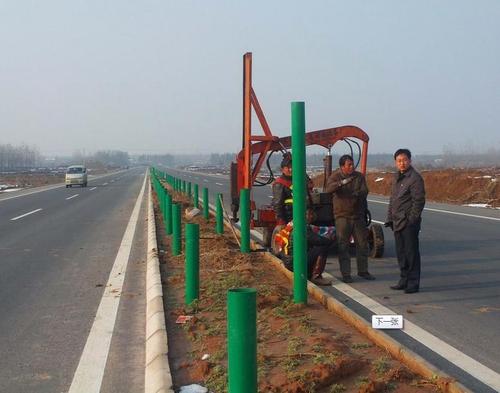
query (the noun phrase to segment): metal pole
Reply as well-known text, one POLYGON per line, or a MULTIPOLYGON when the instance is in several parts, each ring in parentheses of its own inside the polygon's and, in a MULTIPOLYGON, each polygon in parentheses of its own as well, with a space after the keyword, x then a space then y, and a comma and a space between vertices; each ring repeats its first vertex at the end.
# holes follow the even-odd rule
POLYGON ((165 213, 164 217, 165 223, 165 229, 166 235, 171 235, 172 233, 172 196, 167 191, 165 199, 165 213))
POLYGON ((194 223, 187 223, 185 226, 186 243, 185 248, 185 304, 189 305, 195 300, 199 298, 199 225, 194 223))
POLYGON ((240 191, 240 220, 241 242, 240 249, 242 253, 250 253, 250 190, 243 188, 240 191))
POLYGON ((307 304, 307 252, 306 229, 306 197, 305 144, 305 107, 304 102, 291 102, 292 122, 292 168, 293 190, 293 257, 294 279, 294 302, 307 304))
POLYGON ((172 203, 172 230, 173 234, 171 242, 172 254, 174 256, 180 255, 182 246, 181 233, 182 232, 181 227, 181 205, 177 203, 172 203))
POLYGON ((191 182, 188 182, 187 187, 187 194, 188 198, 191 198, 192 195, 191 182))
POLYGON ((228 365, 229 393, 257 393, 257 344, 256 321, 256 290, 253 288, 238 288, 229 290, 227 298, 228 342, 228 365))
POLYGON ((194 190, 193 203, 195 208, 199 208, 199 199, 198 184, 194 184, 194 190))
POLYGON ((203 188, 203 215, 206 220, 210 219, 209 218, 209 203, 208 188, 203 188))
POLYGON ((223 212, 222 205, 223 200, 222 202, 223 194, 218 192, 216 200, 216 233, 219 234, 223 234, 224 232, 223 212))

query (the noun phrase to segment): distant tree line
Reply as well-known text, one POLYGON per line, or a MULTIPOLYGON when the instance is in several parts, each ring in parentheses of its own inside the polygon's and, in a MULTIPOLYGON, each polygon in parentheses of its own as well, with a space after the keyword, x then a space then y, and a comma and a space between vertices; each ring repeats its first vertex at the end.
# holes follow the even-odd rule
POLYGON ((42 159, 42 157, 37 148, 28 146, 29 145, 23 144, 18 146, 14 146, 10 144, 0 144, 0 170, 4 171, 6 170, 21 169, 32 168, 38 166, 42 159))
POLYGON ((136 160, 138 164, 155 166, 156 165, 162 165, 168 167, 174 167, 176 164, 176 160, 172 154, 145 154, 137 157, 136 160))

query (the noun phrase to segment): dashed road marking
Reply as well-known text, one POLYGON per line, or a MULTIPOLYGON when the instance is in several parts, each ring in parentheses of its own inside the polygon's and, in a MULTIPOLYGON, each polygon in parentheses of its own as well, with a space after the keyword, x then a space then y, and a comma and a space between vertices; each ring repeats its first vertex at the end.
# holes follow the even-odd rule
POLYGON ((29 212, 13 218, 12 217, 11 221, 15 221, 22 218, 35 213, 40 211, 44 209, 40 208, 29 212))
POLYGON ((88 190, 90 191, 95 190, 97 187, 93 187, 88 190))
POLYGON ((74 198, 78 196, 79 196, 79 194, 75 194, 67 198, 65 199, 68 200, 69 200, 74 198))

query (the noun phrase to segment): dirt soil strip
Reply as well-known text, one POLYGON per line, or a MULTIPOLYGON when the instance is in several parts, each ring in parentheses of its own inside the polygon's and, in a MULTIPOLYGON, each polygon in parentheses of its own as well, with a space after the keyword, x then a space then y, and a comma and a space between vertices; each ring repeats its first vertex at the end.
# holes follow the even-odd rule
MULTIPOLYGON (((281 272, 273 268, 262 253, 241 254, 231 234, 227 233, 221 236, 214 236, 213 220, 208 222, 200 216, 189 221, 200 224, 200 300, 191 306, 184 306, 184 256, 169 256, 165 253, 160 253, 160 268, 164 276, 164 297, 170 346, 169 355, 175 391, 181 386, 193 383, 202 383, 215 393, 227 392, 226 316, 225 305, 227 288, 254 286, 258 291, 258 338, 259 392, 326 393, 349 392, 371 393, 396 391, 402 393, 446 391, 450 381, 433 374, 431 379, 426 380, 411 372, 397 360, 390 358, 384 349, 374 346, 360 333, 333 313, 326 312, 322 304, 311 299, 306 307, 293 304, 289 281, 281 272), (184 325, 176 325, 177 316, 191 314, 193 319, 184 325)), ((161 215, 157 211, 159 247, 169 250, 169 239, 164 236, 161 215)), ((188 199, 179 193, 174 193, 174 201, 183 203, 183 208, 189 207, 188 199)))
POLYGON ((163 294, 159 266, 156 229, 151 185, 148 184, 149 193, 148 200, 148 233, 147 256, 146 289, 146 324, 145 379, 145 393, 172 392, 172 378, 168 358, 168 345, 163 304, 163 294))

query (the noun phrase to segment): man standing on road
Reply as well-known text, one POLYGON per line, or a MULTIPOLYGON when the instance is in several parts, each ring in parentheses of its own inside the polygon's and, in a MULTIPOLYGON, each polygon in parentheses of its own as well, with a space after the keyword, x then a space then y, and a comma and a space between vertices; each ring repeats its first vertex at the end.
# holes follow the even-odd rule
POLYGON ((376 278, 368 272, 368 237, 365 219, 367 204, 367 199, 368 190, 364 176, 361 173, 354 170, 354 164, 352 156, 348 155, 343 155, 339 161, 339 169, 333 172, 328 179, 327 183, 326 192, 333 192, 333 211, 335 219, 335 224, 338 243, 338 254, 340 269, 342 276, 342 281, 349 283, 353 282, 351 275, 351 264, 349 250, 350 239, 353 235, 355 243, 358 276, 368 280, 373 280, 376 278))
POLYGON ((393 181, 392 189, 385 226, 391 228, 394 232, 397 258, 400 269, 400 278, 398 283, 390 288, 396 290, 403 290, 407 293, 419 292, 421 264, 419 248, 419 233, 421 225, 421 216, 425 203, 425 191, 424 182, 421 176, 411 165, 411 152, 407 149, 399 149, 394 153, 395 165, 398 170, 393 181))
POLYGON ((292 181, 292 162, 290 154, 285 154, 281 163, 281 167, 282 175, 273 182, 272 189, 272 206, 276 215, 277 225, 286 225, 293 217, 293 204, 292 181))

